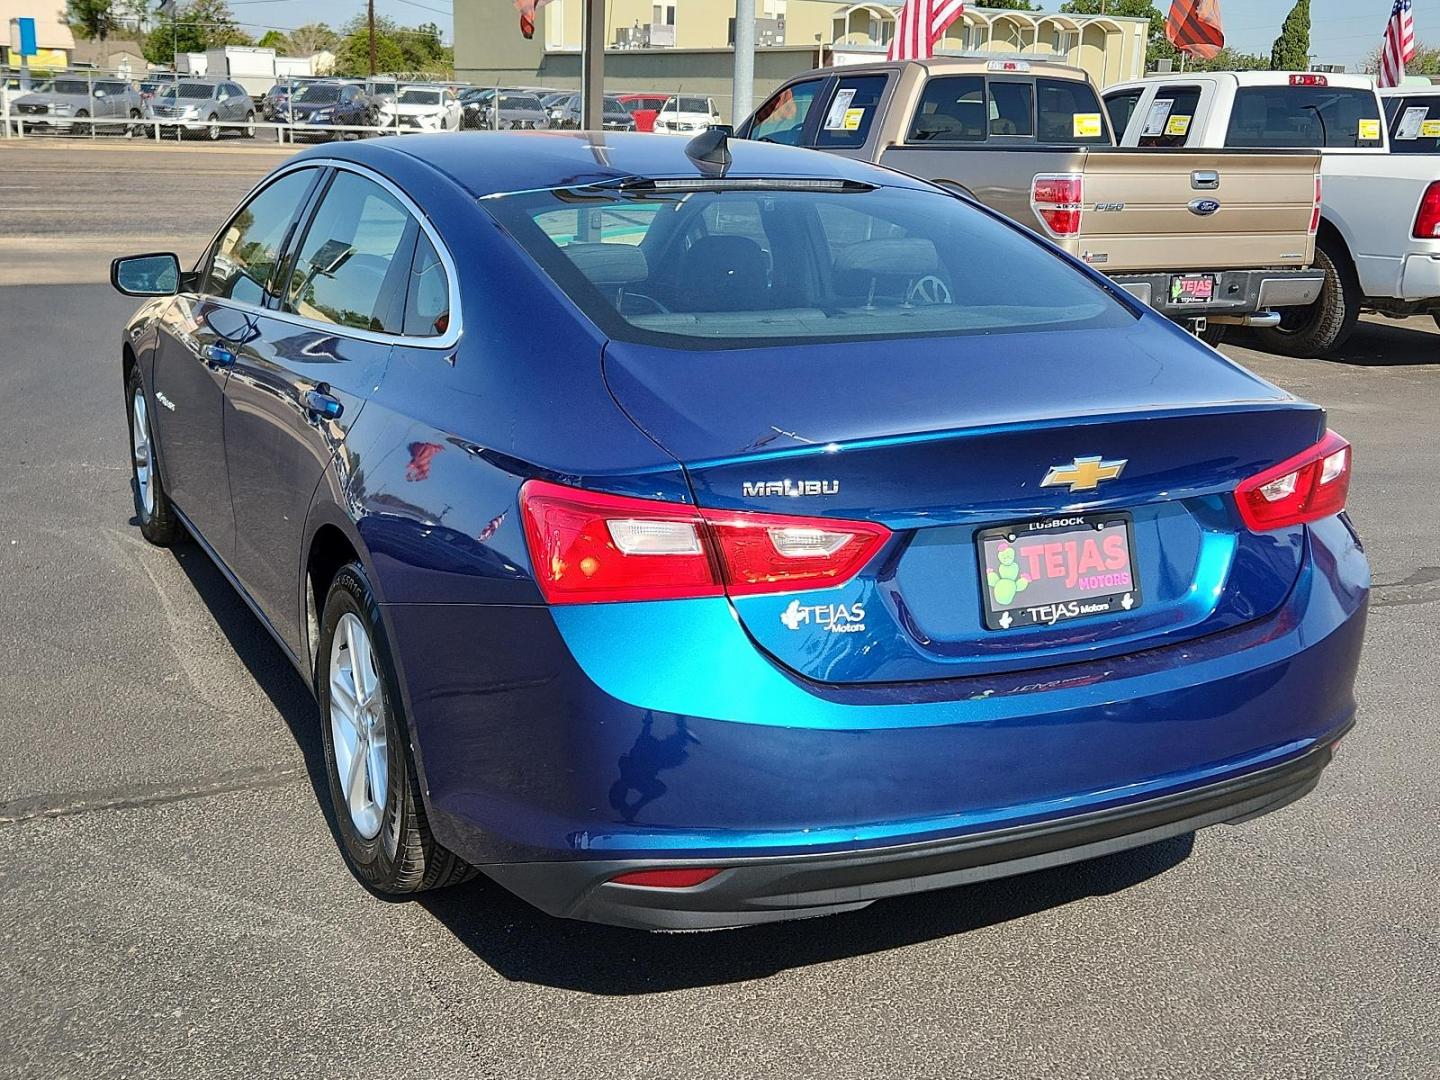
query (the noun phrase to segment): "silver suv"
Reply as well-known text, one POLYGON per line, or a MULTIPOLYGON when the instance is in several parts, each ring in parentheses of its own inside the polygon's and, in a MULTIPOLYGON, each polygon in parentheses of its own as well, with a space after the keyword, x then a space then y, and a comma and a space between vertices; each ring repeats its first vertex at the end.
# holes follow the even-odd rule
POLYGON ((142 96, 128 81, 112 78, 89 79, 72 75, 58 77, 12 99, 11 114, 15 125, 23 125, 25 131, 49 130, 88 135, 92 128, 101 133, 139 134, 143 110, 142 96), (109 124, 92 124, 93 119, 128 119, 138 122, 133 125, 109 124))
POLYGON ((186 137, 204 137, 216 142, 226 132, 238 133, 243 137, 254 137, 256 112, 254 101, 244 89, 234 82, 195 79, 178 82, 157 93, 148 103, 147 118, 160 121, 162 129, 177 131, 186 137), (243 127, 222 127, 221 124, 243 124, 243 127))

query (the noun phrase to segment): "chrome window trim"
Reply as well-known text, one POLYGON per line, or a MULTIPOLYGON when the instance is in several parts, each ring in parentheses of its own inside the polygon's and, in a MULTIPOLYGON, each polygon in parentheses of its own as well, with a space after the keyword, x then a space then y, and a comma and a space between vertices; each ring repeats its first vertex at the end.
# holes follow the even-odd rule
POLYGON ((447 274, 450 315, 450 322, 444 335, 423 337, 366 330, 308 318, 285 310, 262 307, 247 302, 200 292, 195 294, 219 305, 257 314, 332 335, 381 344, 402 345, 412 348, 448 349, 456 347, 463 333, 463 317, 460 301, 456 265, 448 248, 425 214, 405 192, 387 178, 358 163, 338 159, 317 157, 295 161, 275 170, 249 190, 205 247, 201 265, 207 268, 216 244, 238 212, 266 187, 290 173, 309 168, 330 168, 351 172, 376 183, 397 199, 433 245, 447 274))

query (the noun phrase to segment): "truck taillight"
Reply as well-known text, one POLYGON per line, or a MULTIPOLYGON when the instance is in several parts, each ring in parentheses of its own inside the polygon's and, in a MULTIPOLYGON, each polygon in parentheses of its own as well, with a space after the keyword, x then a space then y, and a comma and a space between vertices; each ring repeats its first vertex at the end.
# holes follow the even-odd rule
POLYGON ((1440 180, 1431 183, 1422 197, 1416 219, 1413 233, 1415 238, 1430 239, 1440 238, 1440 180))
POLYGON ((1321 176, 1317 174, 1315 178, 1314 189, 1314 200, 1309 231, 1312 236, 1317 233, 1322 213, 1323 191, 1323 182, 1321 176))
POLYGON ((1083 177, 1079 174, 1041 174, 1034 177, 1032 184, 1032 209, 1051 235, 1059 237, 1072 236, 1079 234, 1083 207, 1083 177))
POLYGON ((1290 74, 1289 81, 1290 86, 1315 87, 1328 87, 1328 79, 1324 74, 1305 73, 1301 74, 1290 74))
POLYGON ((1351 447, 1347 440, 1333 432, 1327 432, 1325 438, 1307 450, 1241 483, 1236 490, 1237 507, 1246 526, 1253 531, 1267 531, 1313 521, 1339 513, 1345 508, 1351 472, 1351 447))
POLYGON ((712 509, 587 491, 533 479, 523 485, 520 497, 524 529, 537 583, 549 604, 567 604, 706 597, 796 591, 837 586, 855 577, 892 535, 886 527, 875 523, 712 509))

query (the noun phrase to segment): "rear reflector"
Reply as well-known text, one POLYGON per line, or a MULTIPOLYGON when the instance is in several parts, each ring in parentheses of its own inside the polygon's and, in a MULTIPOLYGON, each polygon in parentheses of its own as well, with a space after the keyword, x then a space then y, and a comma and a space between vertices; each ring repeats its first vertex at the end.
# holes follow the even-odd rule
POLYGON ((1322 177, 1317 174, 1315 178, 1314 189, 1314 199, 1309 232, 1312 236, 1317 233, 1322 214, 1323 194, 1323 184, 1322 177))
POLYGON ((1440 180, 1431 183, 1422 197, 1414 228, 1415 238, 1432 239, 1440 238, 1440 180))
POLYGON ((1351 471, 1351 446, 1345 439, 1333 432, 1328 432, 1323 440, 1307 450, 1243 482, 1236 490, 1237 505, 1244 523, 1253 531, 1267 531, 1318 520, 1341 512, 1345 507, 1351 471))
POLYGON ((664 868, 623 873, 611 879, 611 883, 652 888, 676 889, 693 887, 704 883, 720 873, 720 868, 664 868))
POLYGON ((523 523, 537 583, 548 603, 563 604, 670 599, 785 592, 833 587, 849 581, 871 560, 892 534, 877 523, 700 508, 694 506, 590 492, 533 479, 521 488, 523 523))
POLYGON ((1290 74, 1288 83, 1293 86, 1318 87, 1328 87, 1328 79, 1324 74, 1306 73, 1302 74, 1290 74))
POLYGON ((1083 203, 1083 177, 1079 174, 1043 174, 1034 176, 1032 184, 1032 209, 1052 236, 1061 237, 1077 235, 1080 231, 1083 203))

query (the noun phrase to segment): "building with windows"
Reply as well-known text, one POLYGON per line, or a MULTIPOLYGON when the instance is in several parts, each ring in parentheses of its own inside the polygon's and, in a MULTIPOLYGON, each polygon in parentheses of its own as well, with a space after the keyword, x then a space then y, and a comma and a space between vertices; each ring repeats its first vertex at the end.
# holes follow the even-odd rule
MULTIPOLYGON (((723 0, 608 0, 606 6, 607 86, 612 92, 649 91, 703 94, 715 97, 728 121, 734 5, 723 0)), ((1073 15, 968 7, 939 44, 941 53, 1036 56, 1084 67, 1100 86, 1143 77, 1149 22, 1143 18, 1073 15)), ((469 0, 455 9, 456 77, 482 85, 575 87, 578 79, 584 0, 551 0, 538 14, 534 38, 522 38, 512 0, 469 0)), ((787 78, 815 66, 861 62, 883 54, 894 35, 900 0, 841 3, 830 0, 757 0, 756 100, 787 78)))

